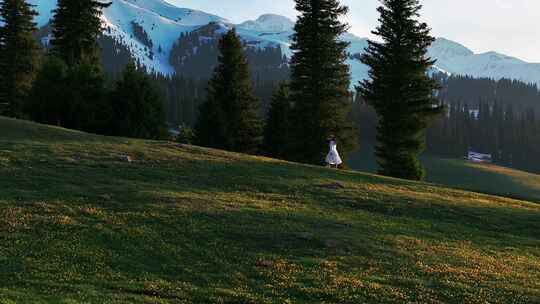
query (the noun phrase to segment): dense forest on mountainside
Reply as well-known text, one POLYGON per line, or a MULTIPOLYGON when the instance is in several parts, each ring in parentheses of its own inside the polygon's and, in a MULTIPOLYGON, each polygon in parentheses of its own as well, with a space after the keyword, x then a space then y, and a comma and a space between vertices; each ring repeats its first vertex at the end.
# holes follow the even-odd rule
MULTIPOLYGON (((467 76, 450 76, 441 72, 433 76, 443 85, 438 94, 439 99, 448 105, 448 114, 437 119, 427 132, 427 152, 436 156, 462 158, 469 149, 481 152, 493 154, 495 163, 533 172, 540 172, 540 161, 530 156, 539 154, 540 139, 540 92, 535 84, 527 84, 519 81, 504 79, 497 81, 485 78, 478 79, 467 76)), ((171 77, 157 74, 151 75, 155 82, 163 91, 167 120, 170 126, 188 125, 193 126, 198 116, 199 105, 206 96, 207 80, 217 61, 217 37, 212 36, 212 24, 189 34, 182 35, 171 52, 170 60, 178 75, 171 77)), ((246 53, 253 77, 255 94, 263 101, 263 111, 266 113, 273 92, 280 82, 288 79, 289 71, 286 59, 279 48, 269 48, 258 50, 247 48, 246 53)), ((129 49, 121 43, 104 34, 99 40, 101 48, 101 58, 105 72, 114 79, 132 58, 129 49)), ((376 114, 358 98, 353 105, 352 118, 360 128, 361 143, 370 145, 375 142, 376 114)), ((46 26, 40 30, 36 36, 41 42, 47 42, 45 38, 50 31, 50 27, 46 26)))
MULTIPOLYGON (((172 126, 186 125, 193 126, 198 115, 198 107, 206 95, 206 88, 208 80, 217 62, 218 50, 217 51, 218 36, 209 37, 213 27, 209 25, 190 34, 182 35, 171 52, 171 63, 176 71, 177 75, 169 76, 153 73, 152 78, 161 89, 164 96, 168 124, 172 126)), ((262 108, 265 113, 273 92, 280 82, 288 79, 289 71, 286 59, 279 48, 269 48, 264 49, 246 48, 246 56, 250 65, 256 96, 262 100, 262 108)), ((101 35, 98 42, 101 48, 101 59, 104 70, 111 79, 115 79, 130 61, 134 59, 127 47, 110 36, 101 35)), ((50 26, 45 26, 37 33, 36 38, 42 42, 50 33, 50 26)), ((140 61, 135 63, 140 65, 140 61)))
POLYGON ((526 110, 531 108, 536 111, 540 111, 540 91, 536 84, 529 84, 516 80, 505 79, 497 80, 486 78, 475 78, 468 76, 453 75, 451 76, 442 73, 434 74, 434 78, 441 82, 442 88, 439 93, 439 97, 443 102, 448 103, 459 102, 464 105, 467 104, 471 110, 478 110, 481 103, 496 103, 503 106, 512 105, 515 110, 526 110))
POLYGON ((497 81, 485 78, 477 79, 465 76, 457 76, 437 75, 442 87, 438 98, 448 106, 447 115, 438 118, 428 131, 428 152, 439 156, 461 158, 470 150, 491 154, 496 164, 512 167, 536 173, 540 172, 540 160, 537 156, 540 150, 540 92, 535 84, 528 84, 515 80, 504 79, 497 81))
MULTIPOLYGON (((187 34, 182 34, 172 49, 170 57, 170 62, 175 70, 176 74, 195 79, 208 79, 212 73, 217 63, 219 34, 215 34, 218 29, 218 25, 210 24, 206 26, 187 34)), ((263 80, 282 80, 288 77, 289 73, 288 64, 288 60, 283 54, 279 47, 269 47, 263 48, 245 47, 246 57, 250 65, 250 72, 254 79, 263 80)))
POLYGON ((126 46, 109 36, 104 35, 99 38, 99 44, 101 48, 101 57, 102 65, 106 73, 111 76, 116 76, 120 74, 124 69, 129 62, 133 60, 133 59, 129 50, 126 46))
MULTIPOLYGON (((540 108, 540 94, 533 85, 526 85, 519 82, 504 80, 498 82, 486 79, 474 79, 466 77, 456 76, 445 78, 444 86, 439 97, 447 106, 447 113, 436 118, 426 133, 427 137, 427 147, 426 153, 447 158, 463 158, 470 150, 482 153, 492 154, 494 163, 536 173, 540 173, 540 159, 534 156, 540 154, 540 108), (477 90, 483 91, 487 97, 480 98, 475 88, 483 88, 477 90), (466 95, 467 91, 473 92, 470 97, 466 95)), ((353 118, 359 126, 361 142, 366 146, 371 146, 375 144, 377 116, 372 108, 367 105, 362 100, 357 99, 353 108, 353 118)))
POLYGON ((142 26, 138 23, 134 21, 131 22, 131 23, 133 30, 134 35, 136 39, 142 43, 151 50, 153 47, 153 41, 149 38, 148 34, 142 26))

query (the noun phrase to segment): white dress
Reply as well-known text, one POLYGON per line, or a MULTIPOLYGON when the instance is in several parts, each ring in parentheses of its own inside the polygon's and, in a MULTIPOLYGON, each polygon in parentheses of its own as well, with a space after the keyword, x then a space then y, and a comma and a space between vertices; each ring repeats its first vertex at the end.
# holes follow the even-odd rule
POLYGON ((331 141, 330 142, 330 150, 327 156, 326 157, 326 162, 330 165, 338 165, 342 164, 342 160, 337 150, 337 145, 335 141, 333 140, 331 141))

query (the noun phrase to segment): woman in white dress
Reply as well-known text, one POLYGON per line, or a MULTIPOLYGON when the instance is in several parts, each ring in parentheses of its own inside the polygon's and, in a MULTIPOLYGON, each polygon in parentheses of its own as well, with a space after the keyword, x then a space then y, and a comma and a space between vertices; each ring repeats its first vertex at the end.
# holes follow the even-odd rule
POLYGON ((328 140, 329 140, 329 152, 327 156, 326 157, 326 162, 328 165, 328 167, 335 168, 337 168, 343 163, 341 158, 337 149, 337 145, 335 136, 330 136, 328 140))

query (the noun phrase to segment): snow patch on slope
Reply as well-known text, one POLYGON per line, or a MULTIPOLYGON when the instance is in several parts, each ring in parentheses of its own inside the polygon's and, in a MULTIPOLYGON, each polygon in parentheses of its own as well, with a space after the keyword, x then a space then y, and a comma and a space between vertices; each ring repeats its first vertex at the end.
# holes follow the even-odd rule
MULTIPOLYGON (((105 29, 104 34, 113 38, 128 47, 134 58, 149 69, 149 71, 158 72, 169 75, 173 73, 173 69, 169 63, 169 57, 171 49, 182 33, 190 32, 211 22, 218 22, 229 23, 226 19, 199 11, 185 8, 180 8, 161 0, 113 0, 111 6, 104 9, 102 19, 105 29), (139 24, 147 33, 154 46, 150 49, 135 38, 132 22, 139 24)), ((40 14, 36 20, 39 26, 43 26, 48 23, 57 4, 57 0, 29 0, 40 14)))
MULTIPOLYGON (((121 0, 121 1, 139 8, 145 11, 159 15, 165 20, 186 26, 198 26, 207 24, 211 22, 228 22, 227 20, 218 16, 205 13, 200 11, 187 8, 181 8, 173 5, 163 0, 121 0)), ((115 2, 120 0, 113 1, 113 7, 115 2)))
POLYGON ((199 11, 176 7, 162 0, 115 0, 112 5, 104 10, 103 15, 104 22, 108 29, 105 34, 109 35, 120 41, 129 48, 135 58, 147 67, 150 71, 159 72, 170 76, 174 71, 169 62, 170 51, 182 33, 191 32, 200 27, 212 22, 227 23, 226 19, 199 11), (152 50, 135 38, 132 22, 135 22, 145 30, 153 44, 152 50))

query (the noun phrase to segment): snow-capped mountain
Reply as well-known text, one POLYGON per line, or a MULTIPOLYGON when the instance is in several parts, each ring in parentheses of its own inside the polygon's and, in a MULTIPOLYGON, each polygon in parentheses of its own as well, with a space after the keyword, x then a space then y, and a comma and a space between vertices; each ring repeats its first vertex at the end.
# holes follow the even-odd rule
MULTIPOLYGON (((294 22, 286 17, 270 14, 263 15, 257 19, 234 25, 225 18, 186 8, 179 8, 163 0, 114 0, 111 6, 104 10, 103 21, 106 28, 105 34, 120 42, 127 47, 135 58, 151 70, 167 74, 175 72, 169 61, 171 49, 182 33, 189 33, 214 22, 218 31, 223 32, 234 26, 249 47, 280 47, 285 55, 290 57, 292 53, 290 49, 290 37, 293 33, 294 22), (136 30, 145 32, 144 40, 137 34, 136 30)), ((429 55, 437 61, 435 70, 456 74, 497 79, 506 78, 519 80, 540 85, 540 64, 530 63, 511 57, 493 52, 477 54, 460 44, 443 38, 438 38, 429 50, 429 55)), ((351 43, 349 49, 350 57, 348 61, 351 67, 353 84, 368 77, 368 68, 357 60, 367 45, 367 40, 347 33, 341 38, 351 43)), ((56 5, 56 0, 30 0, 40 14, 36 19, 40 26, 47 24, 56 5)))
MULTIPOLYGON (((136 59, 150 70, 167 74, 171 74, 173 70, 169 63, 169 54, 174 44, 182 33, 186 33, 213 22, 230 24, 230 22, 223 18, 195 10, 176 7, 163 0, 114 0, 110 6, 104 10, 102 18, 105 29, 104 34, 111 37, 125 45, 136 59), (137 38, 135 31, 136 25, 143 29, 151 46, 137 38)), ((51 11, 56 5, 57 0, 29 0, 35 6, 40 16, 37 20, 39 26, 45 25, 51 17, 51 11)))
MULTIPOLYGON (((113 3, 110 8, 104 10, 104 19, 110 19, 114 16, 114 12, 118 12, 120 9, 124 9, 126 14, 121 21, 129 21, 130 15, 135 12, 157 16, 163 19, 159 22, 164 24, 169 23, 176 23, 185 26, 196 26, 206 24, 210 22, 224 21, 227 22, 226 19, 203 12, 191 9, 177 7, 163 0, 118 0, 108 1, 113 3)), ((27 0, 30 4, 34 5, 36 10, 39 14, 36 20, 39 26, 45 25, 52 18, 52 10, 56 8, 57 0, 27 0)), ((106 0, 102 2, 107 2, 106 0)))
POLYGON ((429 55, 433 58, 437 59, 437 67, 452 74, 467 75, 479 78, 480 77, 492 78, 497 80, 503 78, 519 80, 528 83, 535 83, 540 86, 540 63, 531 63, 512 57, 494 52, 489 52, 477 54, 460 44, 443 38, 438 38, 430 48, 429 55))
POLYGON ((247 30, 258 32, 267 32, 272 33, 287 32, 291 32, 295 25, 293 21, 286 17, 278 15, 272 14, 267 14, 260 16, 256 21, 247 21, 238 25, 238 27, 247 30))

